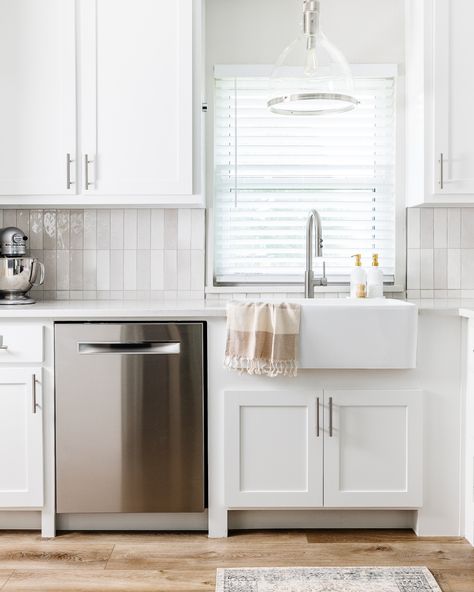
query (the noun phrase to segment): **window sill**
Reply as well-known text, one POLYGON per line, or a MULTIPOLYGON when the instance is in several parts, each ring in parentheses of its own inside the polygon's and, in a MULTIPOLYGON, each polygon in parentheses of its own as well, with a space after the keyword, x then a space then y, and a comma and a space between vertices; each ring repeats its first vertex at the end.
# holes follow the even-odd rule
MULTIPOLYGON (((266 294, 271 293, 302 294, 304 290, 303 285, 274 285, 265 284, 261 285, 247 285, 225 286, 208 286, 204 289, 206 294, 230 294, 245 293, 249 294, 256 293, 260 294, 262 293, 266 294)), ((349 285, 332 285, 328 286, 315 286, 314 290, 316 294, 319 293, 332 293, 336 294, 345 293, 349 293, 349 285)), ((384 287, 384 293, 394 293, 401 294, 405 292, 405 288, 399 285, 388 285, 384 287)))

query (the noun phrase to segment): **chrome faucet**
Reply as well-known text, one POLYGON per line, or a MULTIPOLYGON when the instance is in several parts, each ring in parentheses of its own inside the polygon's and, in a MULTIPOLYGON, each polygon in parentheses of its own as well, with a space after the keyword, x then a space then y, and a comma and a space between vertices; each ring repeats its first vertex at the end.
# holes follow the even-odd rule
POLYGON ((315 257, 322 257, 322 246, 323 244, 321 219, 319 213, 313 209, 309 213, 306 223, 306 259, 305 282, 305 298, 314 298, 314 285, 325 286, 327 285, 327 280, 325 270, 325 262, 323 262, 323 270, 322 277, 315 279, 312 267, 313 259, 313 228, 315 233, 315 257))

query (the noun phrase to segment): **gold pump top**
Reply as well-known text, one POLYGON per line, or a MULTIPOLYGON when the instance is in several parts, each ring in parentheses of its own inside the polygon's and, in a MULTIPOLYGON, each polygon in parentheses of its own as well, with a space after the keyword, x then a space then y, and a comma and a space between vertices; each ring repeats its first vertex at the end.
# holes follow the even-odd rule
POLYGON ((355 266, 360 267, 362 266, 362 255, 360 254, 356 254, 352 256, 356 260, 355 262, 355 266))
POLYGON ((372 266, 374 267, 378 267, 379 265, 379 255, 376 253, 375 252, 372 256, 372 266))

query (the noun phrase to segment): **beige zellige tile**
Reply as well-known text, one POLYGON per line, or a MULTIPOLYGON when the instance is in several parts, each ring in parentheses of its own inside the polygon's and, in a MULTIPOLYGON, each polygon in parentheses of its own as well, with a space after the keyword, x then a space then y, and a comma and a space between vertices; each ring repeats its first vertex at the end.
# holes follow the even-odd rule
POLYGON ((204 292, 205 270, 205 258, 204 251, 194 250, 191 253, 191 290, 196 291, 200 291, 202 296, 204 292))
POLYGON ((137 249, 142 250, 149 250, 151 242, 151 216, 150 209, 139 209, 137 213, 137 229, 138 233, 137 238, 137 249))
POLYGON ((151 290, 156 291, 162 291, 164 288, 164 252, 161 250, 151 250, 150 268, 151 290))
POLYGON ((447 222, 448 244, 448 248, 460 248, 461 244, 461 212, 460 208, 448 208, 447 218, 447 222))
POLYGON ((97 289, 97 250, 85 250, 83 254, 83 289, 89 291, 97 289))
POLYGON ((69 210, 61 210, 57 210, 57 230, 56 228, 57 236, 57 246, 56 244, 58 250, 69 250, 70 246, 70 214, 69 210))
POLYGON ((164 209, 151 209, 151 250, 164 250, 164 209))
POLYGON ((83 250, 69 250, 69 290, 83 290, 83 250))
POLYGON ((462 208, 461 213, 461 248, 466 249, 474 248, 474 208, 462 208))
POLYGON ((192 209, 191 212, 191 250, 205 250, 205 209, 192 209))
MULTIPOLYGON (((1 210, 0 208, 0 227, 6 227, 6 225, 4 223, 4 210, 1 210)), ((23 227, 22 229, 24 230, 23 227)))
POLYGON ((16 226, 17 216, 16 209, 7 209, 3 210, 4 223, 4 227, 15 226, 16 226))
POLYGON ((447 240, 448 236, 447 225, 447 208, 434 208, 434 248, 447 248, 448 245, 447 240))
POLYGON ((461 249, 461 289, 465 290, 468 289, 474 289, 474 249, 461 249))
POLYGON ((457 248, 455 249, 448 249, 447 256, 447 285, 448 289, 453 290, 459 290, 461 287, 461 249, 457 248))
POLYGON ((421 261, 420 258, 420 249, 407 249, 407 289, 419 290, 421 285, 420 266, 421 261))
POLYGON ((70 210, 70 250, 75 249, 82 250, 84 247, 84 214, 82 210, 70 210))
POLYGON ((434 215, 433 208, 422 208, 420 211, 420 245, 422 249, 432 249, 434 242, 434 215))
MULTIPOLYGON (((124 291, 129 291, 136 290, 136 250, 124 250, 123 255, 124 253, 124 291)), ((125 293, 124 296, 125 299, 125 293)))
POLYGON ((433 249, 420 249, 420 283, 421 289, 433 289, 434 277, 434 254, 433 249))
POLYGON ((124 210, 115 208, 111 210, 110 219, 110 223, 111 227, 110 232, 110 246, 111 250, 119 250, 124 248, 124 210))
POLYGON ((189 291, 191 286, 191 252, 188 250, 178 250, 177 257, 177 273, 178 291, 189 291))
MULTIPOLYGON (((43 249, 43 210, 30 210, 30 230, 29 245, 30 249, 41 250, 43 249)), ((4 213, 4 222, 5 220, 5 211, 4 213)), ((16 221, 16 215, 15 218, 16 221)))
POLYGON ((57 269, 56 290, 69 290, 70 266, 69 254, 69 250, 56 250, 57 269))
POLYGON ((129 250, 137 249, 137 229, 138 231, 137 222, 138 217, 136 209, 125 209, 124 212, 124 249, 129 250))
MULTIPOLYGON (((30 233, 30 211, 27 209, 18 209, 17 212, 16 224, 15 225, 25 232, 28 237, 30 233)), ((5 226, 3 223, 3 211, 0 215, 0 226, 5 226)))
POLYGON ((97 211, 93 209, 84 209, 84 250, 95 250, 97 247, 97 211))
POLYGON ((56 290, 57 280, 57 262, 56 255, 57 251, 51 249, 49 250, 44 250, 41 258, 44 265, 45 271, 45 278, 43 288, 45 290, 56 290))
POLYGON ((110 290, 110 250, 97 250, 97 291, 110 290))
POLYGON ((111 210, 107 209, 98 209, 97 212, 97 249, 104 250, 110 249, 110 232, 111 210))
POLYGON ((164 212, 164 250, 173 250, 177 249, 177 241, 178 219, 177 209, 166 209, 164 212))
POLYGON ((164 290, 169 292, 177 289, 177 250, 164 250, 164 290))
POLYGON ((434 290, 443 290, 448 288, 447 280, 447 249, 443 248, 434 248, 434 290))
POLYGON ((49 250, 56 249, 56 226, 57 214, 56 210, 48 210, 44 212, 43 219, 43 248, 49 250))
POLYGON ((122 250, 111 250, 110 255, 110 289, 113 291, 123 291, 124 281, 124 254, 122 250))
POLYGON ((183 208, 183 209, 178 210, 178 250, 190 250, 191 246, 191 210, 183 208))
POLYGON ((420 218, 420 208, 407 208, 407 248, 420 249, 420 237, 421 233, 420 218))
POLYGON ((150 263, 151 259, 150 254, 150 250, 137 250, 136 264, 137 268, 137 290, 145 291, 149 291, 151 286, 150 273, 150 263))

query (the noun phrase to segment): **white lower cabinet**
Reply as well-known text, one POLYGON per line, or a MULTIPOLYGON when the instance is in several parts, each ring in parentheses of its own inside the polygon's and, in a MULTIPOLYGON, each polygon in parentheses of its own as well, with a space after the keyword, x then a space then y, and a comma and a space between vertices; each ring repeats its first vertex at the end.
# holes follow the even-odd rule
POLYGON ((42 394, 42 369, 37 367, 0 369, 0 508, 18 508, 39 507, 43 506, 43 455, 42 394))
POLYGON ((321 507, 340 508, 414 508, 422 506, 422 391, 415 390, 257 391, 225 391, 225 503, 230 508, 317 508, 321 507))
POLYGON ((318 437, 317 430, 318 397, 321 404, 323 393, 268 391, 225 391, 225 462, 226 504, 230 507, 321 507, 323 503, 323 434, 321 423, 318 437))
POLYGON ((413 508, 422 506, 422 466, 423 448, 422 425, 422 392, 415 390, 337 390, 324 392, 324 422, 328 428, 325 433, 324 452, 324 507, 356 507, 413 508))

